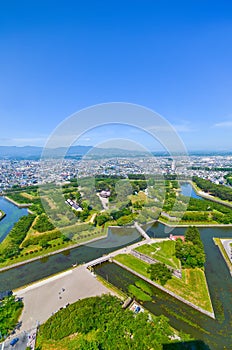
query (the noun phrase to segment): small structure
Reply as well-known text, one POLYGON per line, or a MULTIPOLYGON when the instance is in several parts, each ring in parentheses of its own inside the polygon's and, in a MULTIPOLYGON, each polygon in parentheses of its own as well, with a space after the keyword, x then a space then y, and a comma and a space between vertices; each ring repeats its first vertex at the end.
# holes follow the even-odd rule
POLYGON ((76 210, 77 211, 81 211, 83 210, 77 202, 73 200, 69 199, 68 199, 64 202, 67 204, 72 207, 72 209, 76 210))
POLYGON ((169 239, 170 237, 170 240, 176 241, 178 239, 182 239, 180 240, 185 241, 185 237, 181 235, 174 235, 170 234, 169 239))
POLYGON ((108 190, 103 190, 100 192, 100 196, 104 198, 109 198, 111 194, 112 193, 108 190))
POLYGON ((136 314, 141 313, 139 312, 144 312, 144 308, 140 307, 142 306, 140 305, 136 302, 134 301, 131 305, 129 309, 130 310, 136 314))

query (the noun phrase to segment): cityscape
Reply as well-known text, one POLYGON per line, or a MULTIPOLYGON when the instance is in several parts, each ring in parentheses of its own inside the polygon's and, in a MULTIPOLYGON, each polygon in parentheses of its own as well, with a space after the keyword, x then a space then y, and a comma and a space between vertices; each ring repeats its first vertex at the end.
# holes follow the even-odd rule
POLYGON ((102 175, 117 175, 127 177, 128 174, 175 174, 178 176, 185 176, 190 178, 194 176, 209 180, 216 184, 221 184, 228 185, 225 176, 232 171, 232 155, 223 156, 216 155, 214 156, 198 156, 180 157, 174 160, 168 156, 164 157, 143 157, 123 158, 117 157, 109 159, 87 160, 84 158, 80 160, 70 159, 66 159, 58 164, 56 159, 49 161, 41 160, 0 160, 0 190, 3 191, 16 185, 21 186, 41 185, 47 183, 62 183, 73 178, 102 175))

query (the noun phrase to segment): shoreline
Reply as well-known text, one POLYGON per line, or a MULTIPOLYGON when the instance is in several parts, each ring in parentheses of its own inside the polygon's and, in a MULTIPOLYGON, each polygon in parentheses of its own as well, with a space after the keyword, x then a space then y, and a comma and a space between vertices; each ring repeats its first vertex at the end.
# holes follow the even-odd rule
MULTIPOLYGON (((34 261, 49 257, 63 252, 69 250, 71 250, 83 245, 88 244, 93 242, 107 237, 107 235, 102 235, 104 236, 94 238, 85 242, 79 243, 74 244, 64 248, 51 252, 47 254, 42 255, 26 260, 0 268, 0 273, 6 271, 20 266, 25 265, 34 261)), ((62 270, 65 271, 67 270, 62 270)))
MULTIPOLYGON (((138 276, 140 278, 153 285, 159 289, 165 292, 173 297, 190 306, 200 312, 214 319, 215 319, 215 316, 214 311, 211 312, 204 309, 194 304, 180 296, 171 291, 155 282, 142 275, 141 274, 126 266, 116 260, 113 260, 114 263, 127 270, 133 274, 138 276)), ((211 297, 210 300, 211 302, 211 297)), ((211 304, 212 306, 212 301, 211 304)))
POLYGON ((222 238, 218 238, 214 237, 213 239, 214 243, 218 248, 228 268, 231 275, 232 277, 232 265, 230 261, 226 251, 223 245, 222 238))
POLYGON ((194 223, 184 224, 174 224, 163 222, 163 221, 159 219, 155 222, 158 222, 164 225, 172 228, 179 227, 187 227, 192 226, 204 228, 207 227, 211 228, 218 227, 232 227, 232 224, 196 224, 193 222, 194 223))
POLYGON ((33 204, 31 203, 19 203, 10 198, 6 196, 3 196, 4 199, 5 197, 5 199, 13 204, 19 208, 27 208, 31 206, 33 204))
MULTIPOLYGON (((80 243, 77 243, 68 247, 62 248, 58 250, 42 255, 20 262, 3 267, 0 268, 0 273, 4 271, 18 267, 32 262, 44 258, 61 253, 64 251, 74 249, 82 245, 88 244, 93 242, 107 237, 108 235, 108 230, 106 235, 105 233, 103 236, 94 238, 88 241, 80 243)), ((187 224, 179 225, 174 224, 166 223, 158 219, 153 221, 153 224, 157 222, 166 226, 173 229, 179 227, 181 227, 186 228, 190 226, 195 226, 201 228, 205 228, 210 227, 208 228, 221 227, 225 228, 228 227, 232 227, 232 224, 205 224, 199 225, 192 223, 192 225, 187 224)), ((117 228, 121 229, 126 227, 123 226, 110 226, 107 228, 117 228)), ((126 228, 137 228, 133 225, 131 226, 127 226, 126 228)))
POLYGON ((6 213, 2 210, 0 210, 0 222, 6 215, 6 213))
POLYGON ((229 207, 232 208, 232 203, 221 200, 223 199, 218 198, 218 199, 213 196, 210 195, 199 189, 196 184, 192 181, 185 181, 191 184, 194 190, 197 194, 199 196, 205 199, 211 200, 212 201, 229 207))

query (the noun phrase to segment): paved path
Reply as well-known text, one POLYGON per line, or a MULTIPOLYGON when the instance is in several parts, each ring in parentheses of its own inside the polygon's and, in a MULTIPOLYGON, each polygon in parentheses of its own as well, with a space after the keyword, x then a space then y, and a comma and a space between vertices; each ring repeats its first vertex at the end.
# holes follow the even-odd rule
POLYGON ((230 244, 232 244, 232 239, 221 239, 221 241, 224 247, 229 259, 230 259, 231 264, 232 262, 232 248, 230 244))
POLYGON ((77 268, 33 284, 14 293, 19 297, 23 297, 24 307, 22 315, 20 320, 22 321, 21 331, 30 329, 36 326, 37 322, 42 323, 48 319, 52 314, 68 303, 72 303, 80 299, 93 296, 105 294, 110 292, 110 290, 100 283, 93 275, 92 273, 83 266, 78 266, 77 268))

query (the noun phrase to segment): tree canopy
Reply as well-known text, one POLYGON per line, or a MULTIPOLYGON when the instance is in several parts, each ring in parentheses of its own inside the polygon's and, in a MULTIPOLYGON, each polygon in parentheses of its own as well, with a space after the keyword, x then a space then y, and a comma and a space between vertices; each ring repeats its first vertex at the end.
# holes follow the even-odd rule
POLYGON ((153 349, 162 350, 162 343, 170 343, 170 336, 174 334, 170 326, 166 317, 162 316, 157 317, 149 314, 147 312, 136 315, 131 311, 127 309, 123 309, 119 299, 109 295, 104 295, 101 297, 96 297, 84 299, 77 302, 58 312, 49 319, 40 327, 37 345, 43 349, 43 345, 47 342, 52 349, 52 341, 57 344, 68 336, 69 344, 73 341, 72 348, 84 350, 93 349, 109 350, 123 349, 140 350, 153 349))

